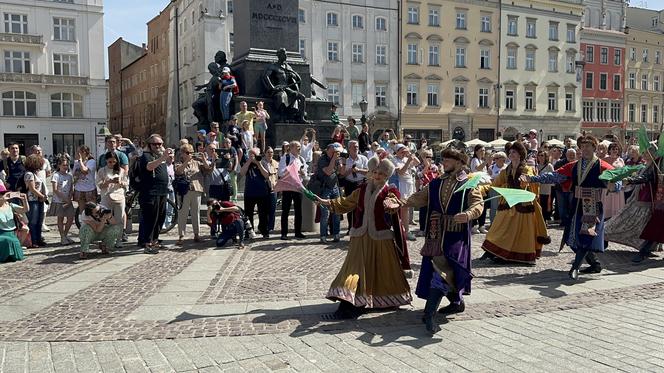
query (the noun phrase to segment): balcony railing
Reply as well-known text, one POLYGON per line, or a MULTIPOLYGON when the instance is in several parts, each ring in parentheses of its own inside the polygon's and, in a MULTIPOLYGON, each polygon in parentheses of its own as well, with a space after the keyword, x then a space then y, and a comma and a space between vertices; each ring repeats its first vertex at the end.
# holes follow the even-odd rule
POLYGON ((43 84, 44 85, 72 85, 85 86, 89 85, 89 77, 69 76, 39 74, 6 73, 0 73, 0 82, 7 83, 43 84))
POLYGON ((0 33, 0 43, 25 44, 39 45, 43 45, 43 36, 41 35, 17 34, 11 33, 0 33))

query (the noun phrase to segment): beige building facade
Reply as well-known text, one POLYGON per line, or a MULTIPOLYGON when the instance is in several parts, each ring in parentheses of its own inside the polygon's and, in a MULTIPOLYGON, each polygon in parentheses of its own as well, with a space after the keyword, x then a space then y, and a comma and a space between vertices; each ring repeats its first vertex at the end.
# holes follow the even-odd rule
POLYGON ((425 1, 404 1, 402 6, 401 75, 400 99, 402 108, 400 122, 403 133, 412 135, 416 138, 428 138, 431 143, 456 138, 466 141, 478 137, 489 142, 495 138, 498 126, 495 88, 498 81, 499 63, 498 57, 499 31, 499 9, 497 1, 480 1, 472 0, 461 2, 438 0, 425 1))

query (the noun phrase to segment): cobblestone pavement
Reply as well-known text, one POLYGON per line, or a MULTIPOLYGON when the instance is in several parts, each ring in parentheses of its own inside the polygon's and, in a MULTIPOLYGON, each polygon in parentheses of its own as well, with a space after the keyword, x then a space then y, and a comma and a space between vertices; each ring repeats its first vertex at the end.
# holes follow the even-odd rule
MULTIPOLYGON (((365 314, 357 320, 340 322, 328 318, 335 305, 323 298, 345 257, 348 237, 336 244, 320 244, 314 234, 304 240, 282 241, 277 239, 255 240, 246 251, 229 248, 215 250, 211 241, 166 249, 154 256, 146 255, 129 245, 108 257, 98 255, 84 261, 78 260, 76 246, 54 246, 28 251, 25 262, 0 264, 0 371, 210 371, 229 370, 364 371, 476 371, 561 371, 664 370, 664 262, 658 258, 636 267, 629 260, 635 251, 615 244, 601 258, 606 270, 597 275, 585 275, 574 285, 565 276, 573 256, 567 249, 557 253, 561 230, 551 229, 552 240, 535 266, 499 266, 477 259, 473 261, 475 277, 473 294, 467 298, 467 311, 444 325, 442 332, 432 339, 424 334, 420 320, 422 301, 414 301, 412 307, 365 314)), ((414 288, 420 261, 421 237, 409 247, 415 275, 410 284, 414 288)), ((476 235, 473 242, 473 257, 480 258, 483 235, 476 235)), ((164 242, 171 245, 176 238, 170 233, 164 242)), ((50 232, 46 238, 53 242, 57 234, 50 232)))

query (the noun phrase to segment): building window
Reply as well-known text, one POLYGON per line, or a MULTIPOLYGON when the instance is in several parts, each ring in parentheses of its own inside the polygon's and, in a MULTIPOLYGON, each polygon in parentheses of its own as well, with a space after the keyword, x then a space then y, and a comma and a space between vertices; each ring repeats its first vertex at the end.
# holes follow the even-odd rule
POLYGON ((590 101, 584 101, 583 104, 583 121, 590 122, 594 121, 594 102, 590 101))
POLYGON ((413 65, 418 63, 417 54, 417 44, 408 44, 407 51, 407 63, 409 64, 413 64, 413 65))
POLYGON ((377 17, 376 19, 376 23, 375 27, 377 31, 387 31, 387 22, 386 18, 381 17, 377 17))
POLYGON ((600 73, 600 80, 599 89, 602 90, 607 90, 607 89, 608 81, 607 83, 608 78, 608 74, 606 73, 600 73))
POLYGON ((376 48, 376 65, 386 65, 387 63, 386 54, 387 56, 387 46, 383 45, 377 45, 376 48))
POLYGON ((558 27, 559 23, 557 22, 550 21, 549 24, 549 40, 554 41, 558 41, 559 37, 558 27))
POLYGON ((572 24, 567 24, 567 34, 566 32, 567 38, 567 42, 570 43, 576 43, 576 26, 572 24))
POLYGON ((466 106, 465 101, 465 87, 459 86, 455 86, 454 93, 454 106, 457 107, 464 107, 466 106))
POLYGON ((566 73, 575 73, 575 54, 572 52, 568 52, 566 56, 566 73))
POLYGON ((327 20, 327 26, 329 27, 331 26, 336 27, 339 25, 338 22, 338 14, 333 12, 328 12, 326 16, 327 20))
POLYGON ((456 47, 455 60, 455 67, 465 67, 466 55, 466 49, 462 47, 456 47))
POLYGON ((300 55, 304 60, 306 57, 306 40, 302 39, 300 39, 299 42, 299 51, 300 55))
POLYGON ((328 61, 336 62, 339 61, 339 47, 338 42, 328 42, 328 61))
POLYGON ((536 38, 536 21, 535 19, 527 18, 526 21, 526 37, 529 38, 536 38))
POLYGON ((661 64, 661 50, 660 52, 659 50, 655 52, 655 63, 657 64, 661 64))
MULTIPOLYGON (((525 69, 528 71, 534 71, 535 69, 535 61, 536 51, 533 49, 526 49, 525 64, 525 69)), ((508 57, 509 59, 509 55, 508 53, 508 57)), ((508 64, 509 66, 509 61, 508 64)))
POLYGON ((428 22, 429 20, 429 26, 437 27, 440 26, 440 21, 439 12, 440 12, 439 8, 435 8, 431 7, 429 9, 428 22))
POLYGON ((327 94, 328 100, 336 105, 340 105, 340 101, 339 84, 337 83, 329 83, 328 85, 327 94))
POLYGON ((572 92, 566 92, 565 97, 565 111, 570 112, 576 111, 575 110, 574 105, 574 93, 572 92))
POLYGON ((415 6, 409 6, 408 9, 408 23, 411 24, 419 24, 419 7, 415 6))
POLYGON ((652 17, 651 20, 651 26, 652 28, 656 28, 658 25, 658 17, 652 17))
POLYGON ((363 45, 361 44, 352 44, 352 62, 355 63, 364 63, 364 58, 363 45))
POLYGON ((525 91, 525 110, 529 110, 530 111, 534 110, 535 106, 534 105, 534 91, 530 90, 526 90, 528 91, 525 91))
POLYGON ((361 101, 366 97, 365 92, 365 84, 363 83, 353 83, 351 86, 351 93, 352 105, 354 106, 358 106, 361 101))
POLYGON ((457 11, 456 16, 456 29, 460 29, 465 30, 466 28, 466 13, 461 11, 457 11))
POLYGON ((29 116, 31 117, 36 116, 36 96, 34 93, 22 91, 10 91, 2 93, 2 116, 19 116, 24 117, 29 116))
POLYGON ((608 48, 602 47, 600 50, 600 63, 603 64, 608 64, 608 48))
POLYGON ((52 134, 53 144, 53 154, 62 154, 60 153, 74 154, 80 146, 85 144, 83 134, 52 134))
POLYGON ((77 55, 63 54, 54 54, 53 57, 54 68, 53 71, 54 75, 59 75, 78 76, 77 55))
POLYGON ((620 66, 622 63, 622 53, 621 49, 614 49, 614 65, 616 66, 620 66))
POLYGON ((635 73, 629 73, 628 82, 629 85, 628 85, 630 89, 635 89, 636 85, 635 84, 635 73))
POLYGON ((518 31, 518 18, 514 16, 508 16, 508 23, 507 34, 511 36, 516 36, 518 31))
POLYGON ((558 52, 556 51, 549 51, 548 70, 550 72, 557 72, 558 70, 558 52))
POLYGON ((548 92, 547 109, 549 111, 557 111, 557 94, 554 92, 548 92))
POLYGON ((386 96, 387 98, 387 86, 385 85, 376 85, 375 88, 375 106, 378 107, 387 107, 386 96))
POLYGON ((231 0, 229 0, 227 3, 227 12, 228 14, 232 14, 234 11, 233 1, 231 0))
POLYGON ((298 9, 298 19, 299 23, 303 24, 306 23, 306 14, 304 9, 298 9))
POLYGON ((480 52, 480 68, 483 69, 490 69, 490 50, 488 49, 481 49, 480 52))
POLYGON ((617 74, 613 76, 613 90, 616 91, 620 91, 621 89, 621 75, 617 74))
POLYGON ((27 15, 17 14, 4 13, 4 33, 24 34, 28 34, 28 20, 27 15))
POLYGON ((647 123, 647 109, 648 105, 646 104, 642 104, 641 107, 640 118, 640 122, 643 123, 647 123))
POLYGON ((481 32, 491 32, 491 16, 489 15, 482 15, 481 18, 481 32))
POLYGON ((594 74, 591 72, 586 72, 585 87, 587 89, 592 89, 593 87, 594 74))
POLYGON ((606 101, 600 101, 598 102, 597 103, 597 121, 600 122, 606 122, 607 120, 607 110, 608 110, 606 101))
POLYGON ((435 84, 428 84, 427 89, 427 105, 430 106, 439 106, 438 98, 439 90, 439 85, 435 84))
POLYGON ((415 83, 408 83, 407 88, 407 93, 406 97, 407 101, 407 105, 414 106, 418 105, 418 85, 415 83))
POLYGON ((655 75, 653 78, 653 90, 657 92, 660 91, 660 77, 659 75, 655 75))
POLYGON ((633 46, 630 50, 630 59, 631 61, 635 61, 636 55, 636 48, 633 48, 633 46))
POLYGON ((352 18, 352 27, 355 29, 363 29, 364 27, 363 17, 359 15, 353 15, 352 18))
POLYGON ((656 124, 658 124, 659 105, 653 105, 652 114, 652 122, 656 124))
POLYGON ((479 88, 479 107, 482 108, 489 108, 489 89, 487 88, 479 88))
POLYGON ((82 110, 83 106, 82 101, 82 96, 70 93, 57 93, 51 95, 51 101, 52 117, 63 117, 70 118, 74 117, 79 118, 83 116, 82 110))
POLYGON ((593 63, 594 61, 594 47, 592 46, 586 46, 586 49, 585 62, 589 63, 593 63))
POLYGON ((515 96, 515 91, 513 90, 506 90, 505 95, 505 109, 510 110, 514 110, 515 104, 514 106, 515 96))
POLYGON ((629 104, 628 107, 628 118, 629 122, 635 122, 635 104, 629 104))
POLYGON ((517 48, 511 47, 509 47, 507 51, 507 64, 506 68, 509 69, 516 69, 517 67, 516 61, 517 57, 517 48))
POLYGON ((621 103, 619 102, 613 102, 610 104, 610 108, 611 114, 610 112, 612 122, 622 122, 623 120, 621 110, 621 103))
POLYGON ((76 41, 75 30, 75 20, 68 18, 53 18, 53 26, 54 34, 53 36, 54 40, 65 41, 76 41))
POLYGON ((642 51, 642 61, 647 63, 648 61, 648 49, 646 48, 645 47, 642 51))
POLYGON ((648 75, 646 74, 642 74, 641 85, 641 90, 647 91, 648 89, 648 75))
POLYGON ((4 51, 4 60, 5 72, 12 73, 24 73, 28 74, 31 73, 30 54, 29 52, 15 51, 4 51))
POLYGON ((429 48, 429 55, 428 53, 429 61, 429 65, 432 66, 439 66, 439 46, 437 45, 430 45, 429 48))

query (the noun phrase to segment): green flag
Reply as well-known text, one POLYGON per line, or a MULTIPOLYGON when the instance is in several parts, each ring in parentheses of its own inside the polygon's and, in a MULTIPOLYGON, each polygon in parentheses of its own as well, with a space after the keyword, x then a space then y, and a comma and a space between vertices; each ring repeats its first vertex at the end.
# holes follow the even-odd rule
POLYGON ((536 198, 535 194, 529 191, 520 189, 504 188, 492 187, 492 189, 502 196, 508 204, 510 208, 519 203, 528 202, 532 202, 536 198))
POLYGON ((626 166, 611 170, 605 170, 599 177, 599 179, 605 181, 610 182, 614 182, 625 179, 641 169, 645 168, 645 164, 641 164, 637 165, 626 166))
POLYGON ((456 189, 454 193, 459 192, 468 189, 476 188, 479 184, 480 180, 481 182, 482 174, 479 174, 479 173, 474 175, 463 184, 456 189))
POLYGON ((649 141, 645 125, 642 125, 638 133, 638 141, 640 154, 644 154, 648 149, 650 144, 649 141))

